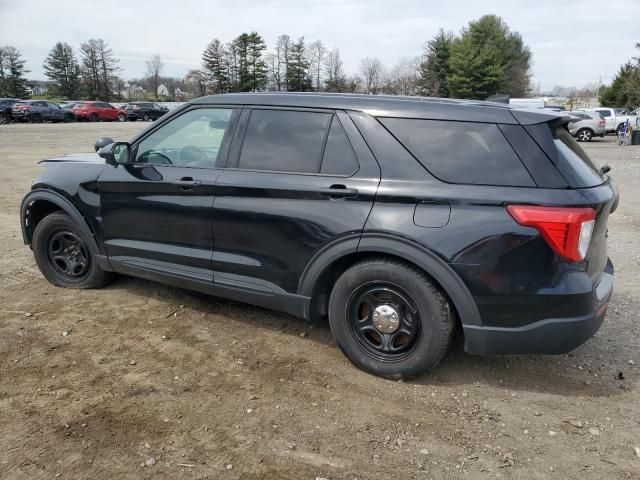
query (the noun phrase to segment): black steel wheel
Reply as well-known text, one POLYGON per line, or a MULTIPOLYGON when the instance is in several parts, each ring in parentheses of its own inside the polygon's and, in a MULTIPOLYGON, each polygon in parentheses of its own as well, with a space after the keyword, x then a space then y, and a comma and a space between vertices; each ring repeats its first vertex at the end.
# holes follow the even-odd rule
POLYGON ((111 277, 110 272, 104 271, 96 263, 87 238, 82 229, 67 215, 61 212, 56 212, 47 216, 38 223, 33 234, 32 246, 36 262, 40 270, 48 281, 55 285, 71 288, 96 288, 104 285, 110 281, 111 277))
POLYGON ((372 374, 392 378, 406 378, 418 375, 435 366, 445 355, 452 339, 455 324, 453 311, 445 295, 422 270, 396 259, 383 257, 361 261, 348 268, 336 281, 331 292, 328 309, 330 327, 337 344, 354 365, 372 374))
POLYGON ((420 314, 417 305, 409 295, 396 285, 389 284, 384 282, 373 282, 362 286, 353 292, 349 300, 347 320, 352 333, 363 349, 363 351, 374 359, 385 362, 398 360, 409 355, 419 339, 421 332, 420 314))
POLYGON ((59 275, 67 281, 72 282, 82 281, 87 275, 90 269, 91 258, 87 247, 83 240, 69 229, 60 229, 51 233, 48 240, 47 249, 48 260, 55 271, 59 275))
POLYGON ((99 119, 98 115, 95 113, 91 113, 88 118, 89 118, 89 121, 93 122, 97 122, 99 119))
POLYGON ((151 117, 146 113, 144 113, 142 118, 144 122, 145 121, 150 121, 151 119, 151 117))

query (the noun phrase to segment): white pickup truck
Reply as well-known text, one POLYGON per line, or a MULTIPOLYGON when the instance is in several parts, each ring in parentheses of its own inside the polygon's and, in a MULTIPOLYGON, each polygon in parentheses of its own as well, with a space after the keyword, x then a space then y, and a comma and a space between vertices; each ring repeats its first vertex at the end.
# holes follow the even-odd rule
POLYGON ((638 125, 638 115, 631 115, 623 114, 623 109, 599 107, 594 109, 589 109, 589 111, 594 111, 600 113, 605 120, 605 125, 606 133, 610 133, 614 132, 617 134, 622 125, 623 125, 628 118, 632 126, 638 125))

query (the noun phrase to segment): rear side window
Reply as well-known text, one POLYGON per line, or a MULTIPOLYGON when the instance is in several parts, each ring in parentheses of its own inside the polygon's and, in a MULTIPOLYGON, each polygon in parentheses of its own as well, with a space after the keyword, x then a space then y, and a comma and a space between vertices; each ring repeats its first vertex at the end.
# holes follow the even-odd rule
POLYGON ((600 173, 600 169, 579 145, 566 128, 559 126, 553 129, 553 137, 560 164, 564 166, 559 168, 566 178, 567 176, 575 178, 573 182, 575 184, 579 182, 578 186, 594 186, 602 183, 603 179, 600 173))
POLYGON ((319 173, 321 164, 323 147, 328 127, 332 115, 328 113, 256 109, 251 112, 242 146, 238 167, 242 169, 265 170, 305 173, 319 173))
POLYGON ((609 117, 611 116, 611 112, 608 110, 595 110, 599 113, 604 117, 609 117))
POLYGON ((349 175, 354 173, 358 167, 356 156, 351 144, 337 116, 334 116, 332 121, 327 140, 320 172, 323 174, 336 175, 349 175))
POLYGON ((520 160, 507 141, 497 125, 480 123, 410 119, 380 118, 383 124, 425 168, 438 178, 446 182, 454 183, 515 186, 535 186, 535 183, 520 160))

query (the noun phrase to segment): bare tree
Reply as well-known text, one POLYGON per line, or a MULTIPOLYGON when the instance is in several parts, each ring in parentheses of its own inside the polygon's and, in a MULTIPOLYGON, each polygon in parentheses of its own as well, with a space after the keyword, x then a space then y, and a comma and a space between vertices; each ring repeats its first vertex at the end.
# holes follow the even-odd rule
POLYGON ((330 92, 344 92, 347 88, 347 81, 342 62, 339 50, 336 48, 326 54, 324 62, 325 84, 325 89, 330 92))
POLYGON ((382 87, 384 72, 384 68, 380 60, 377 58, 366 57, 361 61, 360 72, 362 75, 366 94, 378 94, 382 87))
POLYGON ((156 54, 146 61, 146 72, 150 82, 153 88, 154 94, 156 101, 158 100, 158 89, 160 82, 160 76, 164 68, 164 64, 161 59, 160 55, 156 54))
POLYGON ((318 40, 309 45, 310 58, 309 60, 310 66, 309 70, 313 76, 316 92, 320 92, 322 81, 322 67, 326 53, 326 49, 322 42, 318 40))
POLYGON ((389 74, 385 90, 389 93, 397 95, 415 95, 417 91, 418 83, 420 76, 420 59, 403 57, 392 69, 389 74))
POLYGON ((289 67, 290 56, 290 52, 292 44, 290 37, 285 34, 278 36, 276 44, 274 78, 277 90, 288 90, 287 72, 289 67))
POLYGON ((205 96, 207 92, 207 75, 203 71, 196 69, 191 69, 185 77, 185 82, 187 86, 188 92, 195 97, 205 96))

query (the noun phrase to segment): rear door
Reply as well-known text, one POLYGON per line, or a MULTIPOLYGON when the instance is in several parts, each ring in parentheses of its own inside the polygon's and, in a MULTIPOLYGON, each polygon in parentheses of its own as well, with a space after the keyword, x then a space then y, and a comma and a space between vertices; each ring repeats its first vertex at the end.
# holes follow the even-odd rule
POLYGON ((372 206, 380 176, 379 167, 373 157, 355 153, 369 150, 346 113, 326 110, 290 109, 256 107, 244 109, 234 137, 228 163, 216 183, 213 210, 214 238, 214 258, 213 262, 216 289, 232 297, 234 291, 264 295, 296 293, 301 275, 313 256, 333 242, 349 239, 358 239, 372 206))

